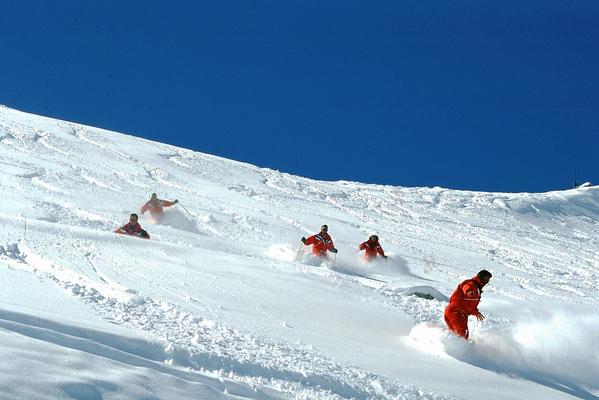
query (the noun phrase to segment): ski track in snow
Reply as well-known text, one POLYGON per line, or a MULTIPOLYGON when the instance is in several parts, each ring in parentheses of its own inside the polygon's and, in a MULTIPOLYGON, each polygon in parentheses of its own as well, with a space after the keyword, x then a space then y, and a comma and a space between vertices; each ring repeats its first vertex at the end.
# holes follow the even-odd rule
POLYGON ((224 394, 250 398, 450 399, 455 397, 365 370, 330 356, 310 344, 288 341, 285 331, 298 329, 279 313, 267 294, 254 293, 244 287, 258 283, 246 270, 257 266, 287 276, 302 277, 357 301, 380 302, 382 308, 409 317, 414 327, 410 336, 403 339, 426 352, 456 359, 489 371, 534 382, 563 394, 591 400, 599 390, 595 381, 599 363, 596 356, 567 372, 570 361, 543 332, 535 332, 536 343, 523 331, 563 326, 562 345, 584 358, 586 350, 572 350, 579 341, 596 351, 598 346, 567 326, 563 313, 532 308, 545 300, 574 310, 579 328, 597 334, 596 317, 585 317, 580 310, 596 310, 598 299, 597 216, 599 193, 594 188, 545 194, 516 194, 460 192, 438 188, 394 188, 350 182, 318 182, 178 148, 70 123, 26 116, 0 108, 1 164, 7 177, 2 182, 11 213, 0 214, 4 235, 0 249, 0 261, 10 273, 23 272, 38 280, 49 280, 108 322, 135 331, 137 339, 90 330, 0 307, 0 327, 12 332, 205 385, 224 394), (443 312, 453 287, 483 268, 497 271, 480 304, 488 318, 482 323, 469 321, 475 341, 458 341, 444 330, 443 312), (162 226, 140 218, 143 227, 151 232, 152 252, 145 254, 146 242, 112 233, 156 191, 161 198, 180 199, 182 207, 167 208, 162 226), (316 232, 320 223, 328 223, 340 255, 325 264, 311 257, 298 239, 316 232), (364 266, 356 253, 357 245, 376 231, 390 259, 364 266), (532 306, 522 310, 530 323, 501 316, 500 309, 510 307, 508 299, 532 306), (245 320, 243 315, 270 322, 272 334, 266 333, 245 320))

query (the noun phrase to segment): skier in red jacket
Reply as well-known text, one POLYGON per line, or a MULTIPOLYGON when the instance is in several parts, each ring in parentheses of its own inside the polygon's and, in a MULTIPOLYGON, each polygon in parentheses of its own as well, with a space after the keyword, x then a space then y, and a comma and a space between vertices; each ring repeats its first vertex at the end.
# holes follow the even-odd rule
POLYGON ((153 193, 150 200, 143 205, 140 210, 142 215, 147 211, 149 211, 151 215, 153 220, 160 221, 164 217, 163 212, 163 207, 170 207, 178 203, 178 201, 176 198, 173 202, 169 201, 158 199, 157 194, 153 193))
POLYGON ((481 270, 476 276, 459 284, 450 299, 450 303, 445 310, 444 317, 449 329, 459 336, 467 340, 469 336, 468 323, 468 315, 474 315, 481 322, 485 317, 481 314, 477 308, 481 297, 483 287, 488 283, 492 276, 490 272, 486 270, 481 270))
POLYGON ((124 234, 128 235, 141 237, 146 239, 150 239, 150 235, 146 231, 142 229, 140 224, 138 222, 138 215, 134 213, 130 217, 130 222, 122 227, 115 230, 115 233, 124 234))
POLYGON ((377 235, 371 235, 368 240, 359 245, 359 250, 365 250, 365 257, 367 261, 371 261, 375 259, 379 254, 383 258, 387 258, 379 242, 377 235))
POLYGON ((317 256, 322 258, 326 258, 327 256, 326 252, 327 250, 333 253, 337 253, 338 251, 334 246, 333 242, 331 238, 328 234, 328 225, 322 225, 320 233, 314 235, 307 238, 302 237, 301 241, 306 245, 313 245, 312 249, 312 253, 317 256))

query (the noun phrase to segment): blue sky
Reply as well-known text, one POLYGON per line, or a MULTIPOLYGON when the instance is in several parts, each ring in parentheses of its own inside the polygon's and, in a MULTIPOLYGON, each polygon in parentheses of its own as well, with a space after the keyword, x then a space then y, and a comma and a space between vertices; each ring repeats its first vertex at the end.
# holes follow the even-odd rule
POLYGON ((471 2, 426 1, 295 1, 229 0, 209 1, 42 1, 4 0, 0 6, 0 103, 19 110, 108 129, 319 180, 344 180, 403 186, 422 186, 497 192, 542 192, 573 187, 575 169, 579 182, 599 183, 599 4, 596 0, 471 2))

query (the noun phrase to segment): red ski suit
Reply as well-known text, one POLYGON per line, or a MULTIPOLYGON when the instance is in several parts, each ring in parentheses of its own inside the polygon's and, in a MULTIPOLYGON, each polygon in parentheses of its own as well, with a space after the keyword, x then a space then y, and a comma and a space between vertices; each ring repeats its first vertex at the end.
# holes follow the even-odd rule
POLYGON ((140 224, 138 222, 135 226, 131 226, 131 223, 128 223, 122 227, 115 230, 115 233, 141 237, 146 239, 150 239, 150 235, 144 230, 142 229, 140 224))
POLYGON ((373 242, 370 238, 369 240, 361 244, 359 247, 360 250, 365 250, 365 256, 366 260, 376 259, 377 255, 384 256, 384 252, 381 246, 380 245, 378 240, 373 242))
POLYGON ((323 234, 323 232, 314 235, 307 238, 304 243, 306 245, 313 245, 312 252, 315 255, 319 257, 326 257, 326 251, 333 251, 334 247, 333 241, 328 233, 323 234))
POLYGON ((468 324, 468 315, 479 315, 480 313, 477 307, 481 297, 483 284, 477 275, 471 279, 465 281, 458 285, 450 299, 450 303, 445 310, 444 317, 449 329, 461 337, 468 339, 469 335, 468 324), (471 295, 467 294, 471 291, 471 295))
POLYGON ((141 213, 143 214, 147 211, 149 211, 152 216, 159 213, 163 212, 163 207, 168 207, 172 206, 176 204, 176 202, 174 202, 163 200, 158 199, 153 202, 150 200, 144 204, 141 208, 141 213))

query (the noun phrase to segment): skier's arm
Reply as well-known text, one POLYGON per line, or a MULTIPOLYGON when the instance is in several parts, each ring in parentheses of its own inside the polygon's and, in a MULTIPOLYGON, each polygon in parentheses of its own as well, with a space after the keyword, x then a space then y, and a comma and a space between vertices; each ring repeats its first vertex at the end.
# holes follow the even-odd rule
POLYGON ((123 226, 115 230, 115 233, 123 234, 127 234, 128 236, 130 233, 128 229, 127 231, 126 225, 123 226))
POLYGON ((331 252, 336 253, 338 252, 334 245, 333 241, 331 240, 329 244, 328 249, 331 252))
POLYGON ((471 298, 476 297, 478 293, 478 289, 475 285, 474 282, 469 281, 469 282, 465 284, 462 288, 462 290, 464 294, 467 298, 471 298))
POLYGON ((311 245, 315 243, 315 235, 309 237, 305 240, 304 244, 307 245, 311 245))

